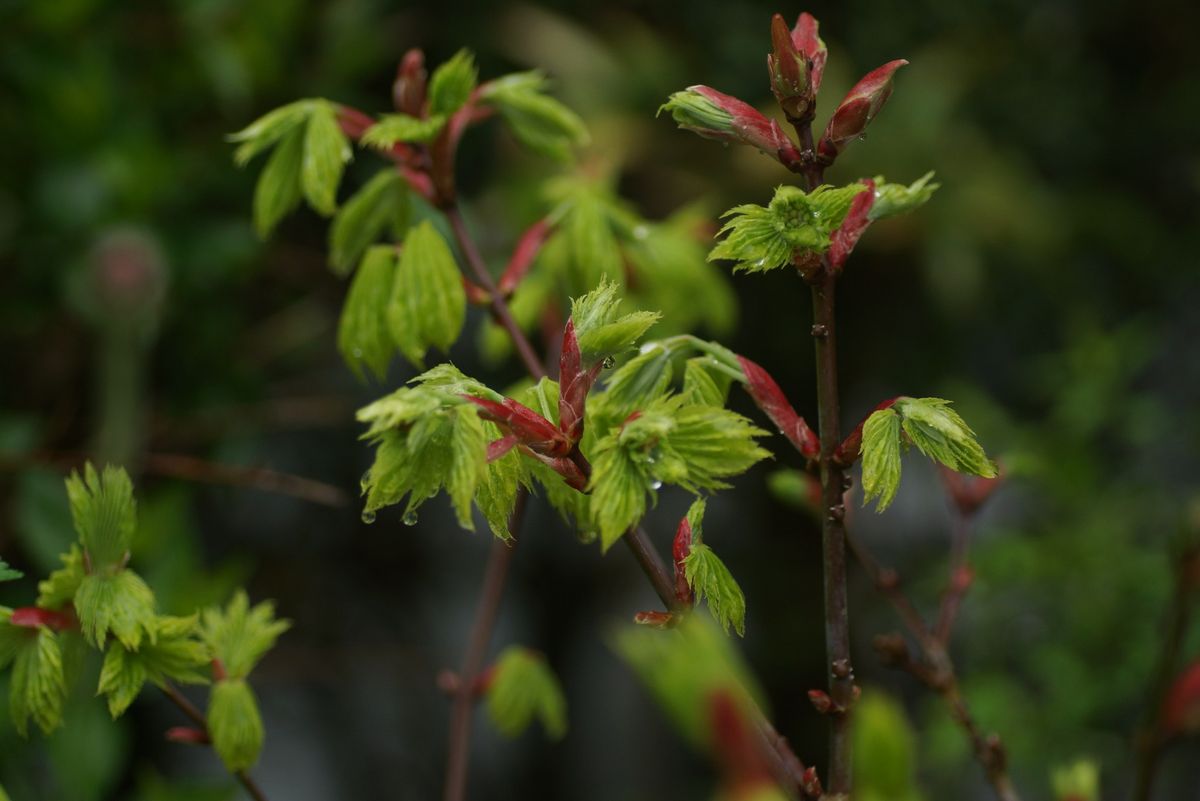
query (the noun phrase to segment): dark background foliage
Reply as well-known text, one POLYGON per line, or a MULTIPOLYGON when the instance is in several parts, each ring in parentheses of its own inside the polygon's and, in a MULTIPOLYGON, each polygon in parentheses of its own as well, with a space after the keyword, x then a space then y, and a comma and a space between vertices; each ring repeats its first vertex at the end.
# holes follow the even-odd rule
MULTIPOLYGON (((462 533, 439 501, 410 529, 393 513, 364 526, 352 494, 369 457, 351 413, 382 388, 357 384, 334 350, 334 328, 345 286, 324 267, 325 222, 306 211, 292 216, 268 243, 256 241, 248 219, 254 172, 234 169, 223 135, 282 102, 313 95, 386 111, 395 63, 407 47, 424 46, 435 64, 463 44, 477 51, 484 75, 541 65, 593 129, 589 163, 617 166, 622 193, 652 217, 699 200, 714 214, 738 202, 763 202, 789 176, 761 157, 684 135, 653 112, 672 90, 703 82, 762 106, 769 98, 764 62, 770 13, 803 11, 760 2, 387 4, 381 1, 5 2, 0 15, 0 553, 33 576, 48 571, 71 531, 60 476, 82 454, 125 462, 138 474, 144 572, 172 612, 212 601, 241 579, 297 623, 257 675, 269 734, 259 779, 276 799, 436 798, 440 788, 447 704, 433 686, 438 669, 458 663, 489 543, 462 533), (167 478, 148 454, 187 454, 212 462, 267 466, 342 487, 349 502, 333 509, 283 495, 167 478)), ((880 173, 905 183, 934 168, 943 187, 921 213, 873 230, 850 265, 841 289, 844 425, 893 394, 953 397, 1012 477, 982 518, 975 550, 977 577, 953 646, 979 719, 1007 739, 1016 780, 1028 799, 1049 798, 1049 770, 1082 755, 1101 764, 1106 797, 1122 797, 1131 782, 1131 733, 1141 715, 1169 586, 1171 546, 1183 535, 1200 467, 1197 242, 1200 121, 1197 5, 1177 2, 861 2, 812 6, 831 50, 823 110, 862 73, 891 58, 909 58, 888 108, 829 178, 842 182, 880 173)), ((573 728, 562 744, 547 744, 536 731, 511 743, 478 726, 471 784, 476 798, 707 798, 710 769, 687 751, 609 647, 608 631, 655 600, 628 557, 580 547, 547 508, 532 506, 495 639, 542 649, 565 682, 573 728)), ((812 763, 823 763, 824 727, 804 695, 822 680, 818 539, 813 523, 767 494, 764 467, 712 501, 705 532, 741 580, 750 606, 745 647, 783 731, 812 763)), ((15 800, 231 798, 215 758, 160 743, 174 711, 149 699, 111 726, 100 702, 81 691, 60 734, 23 743, 0 714, 0 779, 15 800)), ((891 612, 857 574, 851 593, 859 681, 902 697, 918 736, 919 772, 927 798, 988 798, 979 770, 937 700, 876 664, 869 638, 897 627, 891 612)), ((724 340, 768 367, 807 415, 814 412, 807 290, 789 275, 737 278, 740 326, 724 340)), ((855 508, 858 529, 931 609, 945 573, 948 518, 932 471, 913 461, 897 504, 880 518, 855 508)), ((459 172, 484 249, 498 262, 527 216, 546 165, 519 154, 494 125, 469 138, 459 172)), ((1193 743, 1168 750, 1161 798, 1193 797, 1200 779, 1193 743)), ((647 524, 663 549, 686 499, 665 496, 647 524)), ((479 370, 471 330, 451 355, 467 371, 479 370)), ((20 603, 33 591, 31 579, 0 589, 0 603, 20 603)), ((370 174, 363 154, 350 177, 370 174)), ((386 386, 409 376, 397 363, 386 386)))

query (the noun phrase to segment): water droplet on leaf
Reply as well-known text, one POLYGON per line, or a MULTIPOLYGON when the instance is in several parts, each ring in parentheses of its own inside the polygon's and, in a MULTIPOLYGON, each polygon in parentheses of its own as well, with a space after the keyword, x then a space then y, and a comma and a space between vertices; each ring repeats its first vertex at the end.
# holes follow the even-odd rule
POLYGON ((376 512, 369 510, 363 510, 361 517, 363 523, 368 525, 373 524, 376 518, 376 512))
POLYGON ((657 491, 662 488, 663 482, 660 480, 656 479, 651 482, 650 486, 651 490, 657 491))
POLYGON ((403 524, 407 526, 413 526, 417 524, 418 520, 418 516, 416 510, 409 510, 404 515, 402 519, 403 524))
POLYGON ((602 365, 604 369, 611 369, 617 364, 613 356, 608 356, 603 359, 602 365))

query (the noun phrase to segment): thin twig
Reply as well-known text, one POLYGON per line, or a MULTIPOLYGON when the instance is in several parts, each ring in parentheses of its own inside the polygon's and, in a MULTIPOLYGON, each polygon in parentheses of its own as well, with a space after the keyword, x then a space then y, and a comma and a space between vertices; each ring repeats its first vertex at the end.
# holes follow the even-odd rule
POLYGON ((970 713, 962 696, 954 666, 942 640, 934 634, 903 590, 898 576, 894 570, 883 567, 856 538, 848 534, 847 541, 851 550, 869 577, 894 607, 921 651, 920 661, 912 659, 902 638, 897 635, 876 638, 876 648, 886 665, 907 671, 924 685, 941 696, 949 707, 952 717, 966 734, 991 786, 1000 801, 1020 801, 1007 771, 1007 754, 997 735, 984 735, 970 713))
MULTIPOLYGON (((461 801, 465 798, 469 757, 471 728, 475 698, 475 680, 481 672, 490 641, 506 579, 515 549, 515 543, 494 539, 487 562, 481 595, 477 605, 454 697, 451 714, 444 798, 448 801, 461 801)), ((509 531, 515 533, 520 529, 525 511, 528 494, 523 488, 518 493, 515 506, 509 520, 509 531)))
MULTIPOLYGON (((250 467, 212 462, 185 454, 159 453, 148 453, 141 456, 140 469, 149 474, 194 482, 250 489, 286 495, 317 504, 334 507, 344 507, 350 502, 345 492, 336 486, 300 476, 263 467, 250 467)), ((65 468, 82 465, 90 456, 84 453, 63 451, 35 451, 10 458, 0 459, 0 471, 26 468, 31 464, 41 464, 65 468)))
MULTIPOLYGON (((194 724, 208 735, 207 719, 203 713, 174 686, 169 682, 159 686, 163 692, 194 724)), ((267 801, 267 797, 247 771, 243 770, 232 773, 254 801, 267 801)))
POLYGON ((969 544, 973 518, 956 509, 952 513, 952 536, 949 579, 940 604, 938 618, 934 631, 936 637, 943 645, 947 643, 961 604, 971 582, 971 573, 969 565, 969 544))

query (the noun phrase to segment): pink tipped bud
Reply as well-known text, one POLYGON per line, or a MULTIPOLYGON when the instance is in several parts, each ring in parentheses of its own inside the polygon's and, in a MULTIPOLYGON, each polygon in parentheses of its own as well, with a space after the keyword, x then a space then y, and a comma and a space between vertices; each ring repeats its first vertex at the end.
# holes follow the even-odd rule
POLYGON ((603 366, 601 360, 585 367, 572 320, 568 319, 564 329, 560 356, 559 375, 560 390, 559 403, 559 427, 563 435, 572 445, 582 438, 586 400, 603 366))
POLYGON ((803 120, 810 115, 814 104, 815 95, 810 85, 810 70, 808 57, 797 48, 790 31, 781 15, 775 14, 772 19, 771 28, 772 51, 767 58, 772 90, 788 118, 792 120, 803 120))
POLYGON ((812 96, 815 98, 819 91, 827 57, 827 50, 825 44, 819 37, 819 23, 810 13, 802 12, 791 32, 791 36, 795 49, 806 56, 809 62, 809 70, 812 96))
POLYGON ((799 151, 775 121, 767 118, 747 103, 706 86, 698 85, 672 95, 660 110, 667 109, 680 127, 694 132, 703 137, 725 142, 750 145, 777 159, 786 165, 797 163, 800 158, 799 151))
POLYGON ((676 598, 685 606, 690 607, 695 604, 695 594, 686 577, 685 562, 691 551, 693 536, 692 527, 686 515, 679 523, 673 543, 672 553, 673 557, 676 598))
POLYGON ((498 282, 498 290, 506 296, 512 293, 529 270, 542 246, 552 230, 550 222, 545 218, 533 224, 522 234, 515 247, 508 263, 498 282))
POLYGON ((1004 478, 1003 471, 993 478, 964 475, 942 466, 940 473, 945 488, 951 500, 960 513, 968 517, 974 515, 1000 486, 1004 478))
POLYGON ((766 370, 751 360, 738 356, 739 363, 746 378, 746 389, 759 407, 772 421, 783 435, 808 459, 816 459, 819 455, 819 440, 805 421, 794 409, 778 385, 766 370))
POLYGON ((832 233, 828 259, 830 268, 835 274, 841 272, 845 262, 870 223, 869 214, 875 199, 875 185, 871 179, 862 181, 866 189, 854 197, 849 210, 841 225, 832 233))
POLYGON ((510 398, 504 398, 501 403, 489 399, 464 394, 460 396, 481 408, 479 413, 482 418, 497 424, 503 431, 516 437, 520 444, 525 446, 535 453, 561 457, 570 451, 571 445, 554 424, 533 410, 510 398))
POLYGON ((909 62, 902 59, 889 62, 864 76, 847 94, 832 116, 819 145, 820 154, 831 159, 835 157, 852 141, 863 136, 869 124, 877 115, 892 93, 894 72, 909 62))
POLYGON ((398 68, 397 75, 393 85, 393 103, 398 112, 414 117, 424 117, 424 106, 426 97, 427 75, 424 64, 424 53, 419 49, 411 49, 404 56, 398 68))
POLYGON ((713 737, 714 751, 721 763, 723 783, 736 797, 753 789, 772 783, 770 771, 763 754, 761 742, 753 733, 740 706, 727 690, 716 690, 709 698, 709 713, 713 737))

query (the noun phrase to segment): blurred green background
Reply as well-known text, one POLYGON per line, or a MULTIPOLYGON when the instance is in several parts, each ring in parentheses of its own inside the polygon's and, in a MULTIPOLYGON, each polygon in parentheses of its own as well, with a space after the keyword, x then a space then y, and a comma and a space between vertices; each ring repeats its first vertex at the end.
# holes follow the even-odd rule
MULTIPOLYGON (((653 218, 698 201, 714 215, 738 202, 763 202, 790 176, 759 155, 698 140, 653 113, 672 90, 703 82, 765 108, 769 14, 805 11, 760 2, 424 3, 185 0, 1 2, 0 16, 0 555, 33 576, 48 572, 71 533, 61 475, 84 456, 127 463, 137 476, 143 523, 137 558, 168 611, 189 611, 243 581, 297 623, 256 676, 269 734, 259 779, 273 799, 429 799, 440 793, 448 705, 433 686, 438 669, 458 664, 489 542, 462 533, 440 501, 411 529, 394 514, 363 526, 353 496, 369 458, 352 411, 383 390, 357 383, 337 355, 333 334, 345 287, 324 265, 326 222, 306 211, 291 216, 266 244, 249 225, 254 170, 235 170, 224 135, 295 97, 318 96, 386 112, 396 63, 407 47, 423 46, 434 64, 464 45, 478 52, 482 76, 542 66, 593 130, 585 164, 616 170, 622 194, 653 218), (214 475, 211 465, 259 466, 321 482, 322 503, 250 487, 263 477, 214 475)), ((819 119, 859 75, 891 58, 909 58, 888 108, 828 177, 838 183, 881 173, 905 183, 934 168, 943 187, 920 213, 873 228, 848 268, 841 293, 844 426, 894 394, 952 397, 1012 476, 981 518, 973 553, 978 581, 965 602, 953 650, 981 725, 1004 736, 1025 799, 1050 799, 1050 770, 1084 756, 1100 764, 1105 799, 1125 797, 1132 780, 1132 733, 1142 714, 1170 589, 1171 550, 1185 533, 1199 475, 1200 214, 1199 5, 1180 2, 863 1, 812 5, 831 52, 819 119)), ((572 732, 556 746, 535 733, 505 742, 480 719, 473 758, 472 798, 633 799, 709 797, 712 770, 687 750, 607 644, 606 632, 656 601, 628 558, 580 547, 546 507, 532 505, 494 644, 517 641, 544 651, 566 685, 572 732)), ((765 466, 710 503, 705 533, 743 583, 749 607, 745 652, 767 691, 778 726, 809 762, 824 765, 824 726, 804 694, 823 680, 818 535, 812 522, 765 492, 765 466)), ((60 733, 22 742, 0 713, 0 780, 15 801, 236 798, 212 754, 163 743, 161 729, 179 723, 170 707, 148 698, 114 726, 99 701, 81 690, 60 733)), ((915 769, 926 799, 991 797, 964 741, 935 697, 876 663, 870 637, 899 628, 891 611, 857 572, 851 592, 858 679, 903 701, 890 726, 915 730, 915 769)), ((814 413, 807 288, 782 272, 730 281, 741 313, 735 328, 710 333, 769 368, 807 416, 814 413)), ((860 536, 901 572, 925 609, 934 609, 946 569, 949 518, 932 469, 913 461, 897 504, 881 518, 854 511, 860 536)), ((483 249, 500 263, 551 167, 520 153, 494 123, 468 137, 459 172, 483 249)), ((1200 798, 1200 758, 1193 742, 1166 751, 1158 798, 1200 798)), ((666 495, 647 523, 663 550, 687 499, 666 495)), ((481 366, 470 331, 451 355, 466 371, 514 379, 517 369, 481 366)), ((27 603, 34 579, 0 588, 0 604, 27 603)), ((1200 631, 1190 631, 1184 653, 1200 655, 1200 631)), ((394 366, 388 387, 409 377, 394 366)))

